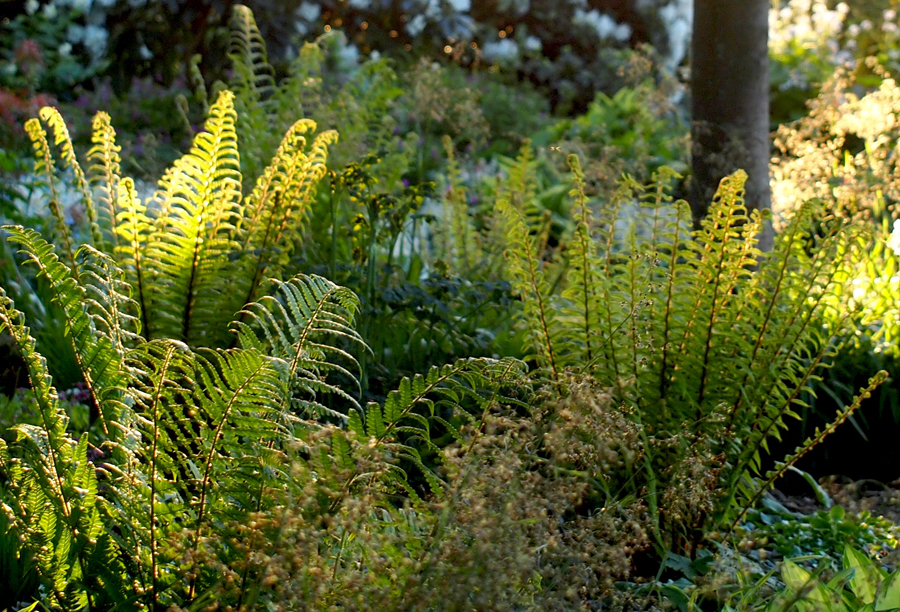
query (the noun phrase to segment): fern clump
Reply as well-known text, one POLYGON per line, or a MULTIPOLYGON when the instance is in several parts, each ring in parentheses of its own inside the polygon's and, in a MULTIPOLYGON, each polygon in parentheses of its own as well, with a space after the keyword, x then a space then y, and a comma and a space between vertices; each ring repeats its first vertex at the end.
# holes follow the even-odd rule
MULTIPOLYGON (((779 237, 772 252, 764 256, 755 246, 765 218, 757 212, 748 215, 743 203, 743 172, 724 179, 709 214, 698 230, 692 230, 686 203, 672 200, 670 184, 678 176, 664 168, 646 188, 626 178, 596 220, 586 198, 578 159, 569 157, 575 180, 571 235, 566 244, 566 259, 562 264, 545 261, 540 235, 531 228, 524 207, 503 199, 497 206, 506 223, 507 258, 513 283, 523 301, 521 318, 533 357, 549 383, 565 395, 569 370, 586 375, 617 398, 642 432, 641 460, 621 473, 621 481, 608 487, 644 497, 654 517, 659 546, 691 549, 703 528, 731 521, 780 473, 780 468, 757 481, 769 441, 779 437, 830 356, 842 331, 839 325, 823 326, 823 322, 845 320, 831 294, 849 283, 847 265, 858 242, 860 228, 837 222, 813 225, 815 203, 808 204, 779 237), (641 211, 628 219, 623 211, 636 207, 641 211), (565 268, 564 282, 554 291, 560 277, 560 264, 565 268)), ((868 393, 884 379, 880 376, 836 420, 844 421, 868 393)), ((822 439, 824 432, 809 440, 787 464, 822 439)))

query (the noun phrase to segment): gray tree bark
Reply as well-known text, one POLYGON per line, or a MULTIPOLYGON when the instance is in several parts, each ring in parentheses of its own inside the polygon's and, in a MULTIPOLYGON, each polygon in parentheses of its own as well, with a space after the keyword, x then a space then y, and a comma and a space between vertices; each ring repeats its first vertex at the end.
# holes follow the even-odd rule
MULTIPOLYGON (((769 181, 770 142, 769 125, 768 14, 771 0, 693 0, 694 18, 691 52, 692 138, 693 181, 690 199, 695 225, 706 215, 720 179, 742 167, 748 174, 745 199, 748 210, 772 208, 769 181)), ((765 251, 771 247, 773 235, 770 225, 761 237, 760 246, 765 251)))

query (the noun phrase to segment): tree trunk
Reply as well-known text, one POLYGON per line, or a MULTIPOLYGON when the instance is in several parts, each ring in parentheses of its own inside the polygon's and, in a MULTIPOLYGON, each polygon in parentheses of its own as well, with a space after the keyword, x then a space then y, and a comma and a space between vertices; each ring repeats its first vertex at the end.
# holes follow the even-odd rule
MULTIPOLYGON (((771 193, 769 183, 770 142, 769 131, 768 14, 771 0, 693 0, 694 18, 691 54, 692 142, 693 185, 691 192, 691 204, 695 227, 706 214, 720 180, 741 167, 750 175, 746 185, 746 205, 749 210, 771 209, 771 193)), ((759 245, 764 250, 771 248, 773 233, 768 223, 759 245)))

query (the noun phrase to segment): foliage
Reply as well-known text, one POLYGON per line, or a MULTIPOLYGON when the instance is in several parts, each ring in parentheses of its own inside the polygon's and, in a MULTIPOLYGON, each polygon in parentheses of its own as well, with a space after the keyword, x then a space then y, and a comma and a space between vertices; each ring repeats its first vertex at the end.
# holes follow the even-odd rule
MULTIPOLYGON (((56 340, 70 345, 84 384, 83 400, 90 408, 89 423, 62 404, 22 315, 2 290, 0 322, 27 366, 34 406, 31 418, 15 420, 13 440, 0 443, 0 492, 8 525, 5 542, 17 542, 14 556, 20 566, 32 558, 42 588, 27 595, 58 609, 123 605, 145 609, 203 601, 224 576, 202 569, 200 551, 213 551, 221 562, 229 561, 228 532, 282 503, 290 504, 319 478, 349 493, 358 481, 386 494, 403 490, 416 497, 406 473, 412 468, 425 477, 435 495, 446 486, 424 461, 420 448, 433 454, 432 426, 457 433, 460 426, 514 400, 503 389, 523 376, 517 361, 465 360, 405 381, 380 404, 358 407, 354 352, 363 342, 353 326, 359 302, 353 293, 320 277, 299 275, 282 282, 277 278, 284 265, 282 236, 300 222, 312 186, 323 173, 328 131, 308 145, 303 135, 316 127, 304 119, 296 123, 250 195, 242 196, 232 93, 221 92, 192 148, 163 177, 150 207, 135 195, 132 179, 121 176, 115 134, 105 114, 97 114, 87 176, 81 169, 60 116, 52 108, 41 111, 61 150, 58 163, 38 119, 28 125, 40 158, 37 168, 52 187, 62 165, 68 168, 82 187, 92 243, 76 247, 68 225, 61 219, 53 229, 61 255, 33 230, 7 225, 6 230, 47 284, 60 310, 65 334, 56 340), (372 472, 353 457, 374 451, 385 455, 372 472), (346 433, 322 425, 324 419, 350 423, 346 433), (319 477, 295 478, 308 460, 319 477), (331 383, 333 373, 350 384, 331 383), (352 437, 369 440, 353 448, 352 437)), ((244 573, 237 602, 270 585, 264 574, 244 573)), ((340 515, 340 504, 323 503, 322 518, 340 515)), ((230 557, 238 568, 252 557, 230 557)))
POLYGON ((75 85, 83 82, 103 71, 107 66, 105 55, 106 32, 94 23, 83 23, 83 11, 60 2, 50 1, 38 11, 37 2, 26 2, 26 10, 5 21, 0 33, 0 47, 3 51, 3 60, 0 64, 0 86, 15 91, 26 91, 33 95, 40 92, 63 96, 75 85))
POLYGON ((747 215, 742 202, 744 176, 740 173, 723 180, 710 215, 693 233, 684 203, 673 203, 669 185, 675 173, 664 170, 647 188, 625 180, 596 223, 586 202, 579 164, 571 157, 575 180, 572 236, 567 245, 565 268, 544 261, 539 243, 515 200, 500 198, 498 208, 506 222, 507 256, 514 288, 523 298, 522 322, 527 331, 532 359, 562 392, 566 369, 585 372, 616 394, 642 432, 641 461, 612 481, 604 474, 604 489, 629 492, 648 500, 660 547, 687 551, 697 544, 698 526, 735 522, 773 480, 831 431, 836 423, 845 421, 886 375, 880 374, 821 432, 817 432, 774 470, 762 475, 760 461, 771 439, 779 439, 787 417, 796 417, 796 409, 843 330, 839 316, 831 327, 821 328, 821 317, 835 308, 826 296, 849 283, 845 270, 856 241, 855 230, 834 222, 820 235, 813 234, 814 205, 807 205, 779 237, 772 254, 763 261, 754 243, 764 219, 757 213, 747 215), (566 276, 561 292, 552 290, 558 277, 566 276), (626 218, 633 201, 643 212, 626 218))
POLYGON ((886 519, 863 512, 858 515, 849 514, 841 506, 833 505, 828 509, 821 509, 809 515, 798 515, 774 504, 763 504, 764 508, 747 512, 745 523, 740 527, 739 532, 743 537, 739 545, 742 550, 758 551, 766 551, 767 558, 795 559, 814 554, 816 566, 824 569, 830 566, 835 571, 839 570, 842 552, 847 545, 866 551, 871 554, 881 554, 887 550, 896 548, 898 543, 897 527, 886 519))
POLYGON ((900 606, 900 570, 888 574, 867 555, 848 545, 843 550, 843 569, 826 581, 822 575, 808 571, 790 560, 785 560, 781 569, 781 578, 785 586, 773 596, 760 600, 749 598, 737 602, 737 608, 726 605, 725 610, 765 609, 775 611, 797 609, 861 610, 865 609, 886 610, 900 606))
POLYGON ((404 58, 412 52, 434 59, 448 57, 458 64, 476 66, 483 62, 507 69, 531 80, 549 92, 556 108, 567 110, 585 107, 596 90, 609 90, 616 79, 617 60, 613 50, 626 44, 651 41, 667 53, 670 70, 683 61, 685 50, 685 25, 689 26, 689 8, 682 2, 673 2, 660 12, 661 2, 633 3, 596 2, 589 5, 573 1, 557 2, 491 2, 483 5, 473 4, 467 0, 439 1, 412 0, 392 3, 363 0, 351 4, 329 1, 321 3, 302 2, 295 11, 297 31, 308 37, 324 30, 342 28, 363 55, 374 51, 404 58))
MULTIPOLYGON (((820 95, 810 103, 809 115, 793 124, 782 126, 775 135, 776 155, 773 166, 773 192, 777 219, 788 219, 803 200, 816 199, 840 217, 865 220, 875 235, 860 249, 850 268, 852 288, 833 299, 844 301, 853 313, 849 342, 837 358, 834 373, 816 387, 818 398, 809 398, 819 413, 847 404, 855 383, 868 375, 860 369, 869 364, 888 370, 896 378, 898 318, 896 295, 898 266, 892 222, 897 214, 896 203, 900 201, 894 156, 899 88, 885 73, 873 87, 862 87, 861 78, 848 71, 838 71, 834 78, 825 84, 820 95)), ((881 389, 877 397, 878 408, 867 409, 855 419, 862 437, 847 438, 844 447, 869 439, 877 448, 879 432, 894 426, 900 413, 896 399, 896 385, 881 389)), ((851 473, 859 473, 859 467, 847 465, 851 473)))

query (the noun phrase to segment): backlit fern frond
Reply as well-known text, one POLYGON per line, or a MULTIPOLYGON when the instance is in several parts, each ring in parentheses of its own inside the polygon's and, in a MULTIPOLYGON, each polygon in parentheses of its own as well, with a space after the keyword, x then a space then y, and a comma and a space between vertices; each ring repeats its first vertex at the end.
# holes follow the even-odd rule
POLYGON ((233 323, 233 327, 238 336, 239 346, 283 359, 288 365, 288 374, 295 394, 294 405, 301 413, 320 414, 324 413, 335 414, 317 399, 319 394, 335 394, 356 405, 356 400, 341 388, 326 381, 325 375, 334 372, 345 376, 358 385, 357 377, 341 364, 342 361, 356 368, 360 367, 357 360, 339 345, 345 344, 365 346, 361 337, 353 327, 353 321, 359 306, 358 298, 351 290, 336 285, 321 277, 300 275, 286 282, 275 281, 276 293, 249 305, 242 311, 242 319, 233 323))
POLYGON ((147 253, 149 238, 153 235, 154 227, 146 208, 137 195, 133 180, 125 176, 118 187, 118 202, 116 207, 118 211, 115 226, 116 245, 114 254, 130 286, 139 311, 140 327, 145 338, 151 337, 148 293, 151 293, 148 285, 156 279, 147 268, 147 253))
POLYGON ((94 323, 96 332, 108 338, 123 361, 127 351, 143 341, 141 334, 141 322, 138 304, 131 297, 131 285, 126 281, 122 270, 116 266, 112 258, 88 245, 84 245, 78 250, 79 280, 85 290, 85 305, 94 323))
POLYGON ((146 287, 150 336, 184 340, 192 345, 221 345, 224 341, 223 332, 236 309, 229 269, 229 255, 238 249, 233 237, 237 221, 241 215, 241 172, 235 129, 236 115, 233 105, 233 94, 224 90, 211 108, 204 131, 196 136, 191 151, 177 161, 161 180, 156 197, 161 207, 142 267, 155 274, 146 287))
MULTIPOLYGON (((116 133, 111 124, 109 115, 101 111, 95 115, 92 125, 92 146, 88 153, 90 182, 91 186, 100 192, 100 199, 97 212, 99 225, 104 241, 110 243, 112 249, 106 249, 111 252, 118 247, 118 234, 116 230, 118 217, 118 206, 120 198, 121 168, 121 160, 119 154, 122 148, 115 143, 116 133)), ((101 243, 96 241, 95 245, 100 248, 101 243)))
MULTIPOLYGON (((123 371, 123 351, 128 332, 121 326, 127 322, 128 297, 120 293, 122 286, 110 278, 110 294, 103 295, 101 277, 96 274, 98 267, 90 266, 85 271, 93 281, 101 281, 92 285, 102 301, 110 300, 101 307, 101 302, 86 295, 85 287, 57 257, 53 251, 53 247, 32 230, 7 225, 4 229, 10 233, 10 241, 20 245, 23 251, 38 268, 38 273, 46 279, 53 297, 64 313, 67 336, 73 347, 77 363, 87 389, 97 410, 102 428, 109 435, 115 435, 115 425, 122 411, 123 390, 126 382, 123 371), (100 318, 107 330, 101 332, 85 308, 85 303, 92 303, 107 315, 108 319, 100 318), (116 342, 122 343, 118 348, 116 342)), ((118 275, 109 260, 103 260, 111 278, 118 275)), ((95 251, 89 251, 99 258, 104 257, 95 251)))
POLYGON ((57 184, 59 180, 57 168, 51 153, 46 133, 37 118, 31 118, 25 122, 25 128, 32 142, 35 157, 34 170, 35 176, 42 177, 49 191, 50 198, 48 204, 54 220, 54 242, 61 245, 64 251, 63 258, 67 265, 74 271, 74 245, 72 233, 65 219, 65 212, 60 205, 57 184))
POLYGON ((73 173, 76 188, 81 192, 82 200, 90 227, 91 237, 95 245, 100 245, 102 239, 97 221, 97 216, 90 187, 83 171, 77 159, 69 132, 64 120, 56 108, 50 107, 44 107, 39 111, 40 117, 53 129, 55 145, 59 147, 64 166, 70 169, 73 173))
POLYGON ((293 246, 291 238, 299 234, 308 211, 315 186, 325 176, 328 147, 337 141, 337 133, 331 129, 315 137, 307 152, 307 135, 315 132, 317 124, 307 119, 301 119, 293 124, 286 134, 272 161, 259 178, 253 191, 245 202, 245 214, 238 228, 238 234, 245 260, 245 277, 250 287, 242 294, 245 298, 243 303, 254 301, 261 281, 269 276, 279 276, 293 246))

